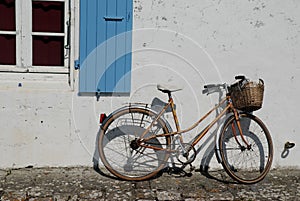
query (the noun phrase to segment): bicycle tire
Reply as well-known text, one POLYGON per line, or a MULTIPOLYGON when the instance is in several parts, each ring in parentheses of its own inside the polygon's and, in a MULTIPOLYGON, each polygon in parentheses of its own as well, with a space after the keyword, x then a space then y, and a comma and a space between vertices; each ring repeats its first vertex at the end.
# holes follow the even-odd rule
MULTIPOLYGON (((101 160, 109 172, 121 179, 135 181, 146 180, 156 175, 159 171, 165 167, 170 154, 170 152, 165 150, 170 148, 171 141, 170 136, 155 138, 144 143, 149 143, 153 146, 165 149, 157 151, 153 149, 141 147, 133 147, 134 142, 146 129, 151 123, 157 115, 153 112, 149 110, 141 108, 126 108, 111 115, 104 125, 102 125, 98 143, 99 155, 101 160)), ((147 137, 158 134, 169 133, 169 130, 164 121, 160 117, 154 124, 145 137, 147 137)))
POLYGON ((270 133, 264 123, 257 117, 248 113, 244 113, 240 115, 240 121, 244 137, 251 147, 247 148, 240 135, 237 126, 236 121, 234 116, 229 117, 224 124, 219 140, 219 145, 220 153, 222 161, 222 165, 225 170, 232 178, 240 183, 247 184, 253 184, 258 182, 262 180, 267 174, 270 170, 273 158, 273 145, 270 133), (237 133, 237 141, 234 136, 233 132, 237 133), (238 142, 241 144, 240 146, 238 142))

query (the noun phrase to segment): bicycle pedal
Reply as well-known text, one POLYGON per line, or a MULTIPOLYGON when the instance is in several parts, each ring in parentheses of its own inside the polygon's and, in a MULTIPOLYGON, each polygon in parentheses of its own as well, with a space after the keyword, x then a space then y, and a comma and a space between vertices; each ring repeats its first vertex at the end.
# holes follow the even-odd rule
POLYGON ((196 168, 195 166, 190 165, 190 172, 194 171, 196 168))
POLYGON ((185 176, 190 177, 193 175, 191 172, 190 173, 186 173, 185 176))

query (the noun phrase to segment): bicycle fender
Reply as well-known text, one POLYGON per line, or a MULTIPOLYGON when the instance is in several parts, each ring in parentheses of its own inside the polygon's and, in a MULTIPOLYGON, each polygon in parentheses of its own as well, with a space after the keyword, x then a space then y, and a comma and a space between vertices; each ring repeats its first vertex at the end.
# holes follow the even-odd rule
MULTIPOLYGON (((118 109, 114 111, 106 117, 100 127, 101 127, 102 130, 102 126, 106 124, 107 121, 111 118, 117 113, 124 110, 128 110, 134 108, 144 109, 149 111, 157 115, 159 114, 154 110, 153 110, 150 108, 145 108, 145 107, 141 105, 142 106, 137 105, 133 106, 127 105, 129 106, 125 106, 118 109)), ((163 122, 166 126, 168 128, 169 132, 173 132, 173 130, 171 126, 167 120, 162 116, 160 117, 163 122)))

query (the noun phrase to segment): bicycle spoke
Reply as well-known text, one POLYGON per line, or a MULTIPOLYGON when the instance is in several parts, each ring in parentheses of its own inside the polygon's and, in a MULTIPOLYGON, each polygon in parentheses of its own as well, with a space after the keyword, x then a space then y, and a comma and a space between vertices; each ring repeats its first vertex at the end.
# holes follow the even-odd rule
POLYGON ((99 138, 99 154, 103 163, 111 173, 121 178, 129 180, 142 180, 150 177, 155 174, 164 167, 164 165, 168 159, 170 153, 166 151, 157 151, 156 149, 167 150, 170 145, 170 137, 156 137, 157 133, 164 134, 169 132, 160 118, 154 124, 152 123, 154 114, 147 110, 138 108, 129 108, 131 109, 121 111, 111 118, 111 121, 108 120, 99 138), (157 148, 155 149, 140 147, 139 143, 135 141, 145 132, 148 127, 150 128, 148 133, 145 134, 144 138, 152 137, 151 140, 143 142, 157 148))
POLYGON ((251 115, 247 114, 243 114, 240 119, 241 126, 244 138, 249 146, 243 145, 245 144, 239 136, 240 135, 237 131, 237 129, 232 126, 232 122, 236 120, 233 118, 225 125, 220 138, 220 151, 222 158, 222 164, 224 168, 228 173, 231 177, 243 183, 254 183, 259 181, 264 178, 267 172, 269 171, 272 159, 272 142, 269 134, 267 130, 263 124, 255 117, 251 115))

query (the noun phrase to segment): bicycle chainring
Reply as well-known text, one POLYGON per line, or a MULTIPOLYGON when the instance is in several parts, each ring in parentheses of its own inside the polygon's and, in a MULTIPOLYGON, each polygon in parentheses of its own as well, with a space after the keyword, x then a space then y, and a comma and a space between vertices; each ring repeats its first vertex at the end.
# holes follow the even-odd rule
POLYGON ((187 143, 183 143, 179 145, 176 151, 176 157, 179 162, 183 164, 189 164, 193 162, 195 160, 196 156, 196 149, 194 147, 187 143))

